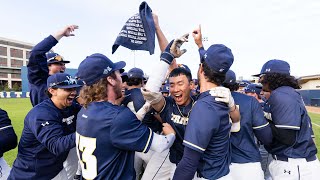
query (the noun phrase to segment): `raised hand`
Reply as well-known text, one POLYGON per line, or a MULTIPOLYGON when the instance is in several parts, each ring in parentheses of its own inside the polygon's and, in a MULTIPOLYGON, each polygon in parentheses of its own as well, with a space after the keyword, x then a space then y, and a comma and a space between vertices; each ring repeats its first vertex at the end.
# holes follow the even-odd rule
POLYGON ((174 130, 171 125, 167 123, 163 123, 162 126, 163 124, 163 128, 162 128, 164 135, 167 135, 172 133, 176 134, 174 130))
POLYGON ((189 33, 185 34, 179 38, 175 39, 173 43, 170 48, 170 52, 174 55, 175 58, 179 58, 182 55, 187 51, 186 49, 182 49, 182 51, 180 48, 184 42, 188 42, 188 38, 189 34, 187 34, 189 33))
POLYGON ((63 37, 75 36, 75 34, 73 34, 74 31, 80 27, 77 25, 69 25, 65 27, 56 33, 54 36, 57 40, 59 40, 63 37))
POLYGON ((192 35, 196 44, 197 44, 198 48, 203 47, 202 40, 201 25, 199 25, 198 28, 197 27, 194 31, 193 29, 192 35))

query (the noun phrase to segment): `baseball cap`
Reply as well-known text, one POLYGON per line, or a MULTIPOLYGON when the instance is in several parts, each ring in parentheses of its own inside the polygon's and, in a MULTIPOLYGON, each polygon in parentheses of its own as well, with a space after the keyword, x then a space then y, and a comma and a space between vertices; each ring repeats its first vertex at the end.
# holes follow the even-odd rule
POLYGON ((130 78, 137 78, 142 79, 146 78, 144 76, 144 72, 139 68, 133 68, 129 70, 127 75, 129 79, 130 78))
POLYGON ((122 82, 127 82, 128 78, 128 74, 127 76, 128 73, 126 72, 122 72, 124 73, 121 73, 122 82))
POLYGON ((47 88, 62 88, 60 89, 74 88, 82 86, 82 84, 78 83, 78 81, 70 75, 66 73, 56 73, 56 74, 49 76, 47 80, 47 88))
POLYGON ((199 81, 198 83, 198 79, 193 79, 194 84, 197 85, 198 85, 199 81))
POLYGON ((169 84, 165 84, 161 89, 161 93, 169 93, 169 84))
POLYGON ((191 71, 189 67, 187 65, 183 64, 178 64, 179 69, 180 68, 183 68, 190 72, 191 74, 191 71))
POLYGON ((96 53, 86 57, 80 64, 78 68, 77 77, 78 78, 83 81, 83 83, 90 86, 91 85, 95 83, 102 78, 109 76, 111 73, 117 70, 120 70, 120 73, 124 72, 124 68, 126 64, 124 61, 121 61, 114 63, 107 57, 105 55, 98 53, 96 53))
POLYGON ((286 74, 290 75, 290 66, 286 61, 275 59, 274 59, 266 62, 262 67, 260 74, 258 74, 252 75, 258 77, 262 74, 275 73, 286 74))
POLYGON ((201 55, 201 62, 205 61, 211 69, 217 72, 222 73, 226 73, 229 69, 233 63, 234 59, 234 57, 230 49, 224 45, 222 44, 213 44, 215 45, 211 45, 203 55, 202 57, 201 55))
POLYGON ((63 60, 65 59, 60 55, 58 53, 54 53, 51 52, 47 53, 46 52, 47 62, 48 66, 50 64, 58 63, 62 63, 67 64, 65 63, 70 63, 70 61, 63 60))
POLYGON ((253 93, 260 94, 260 93, 262 89, 262 85, 261 84, 257 84, 253 83, 252 84, 248 84, 244 89, 244 92, 247 93, 253 93))
POLYGON ((241 80, 239 83, 239 87, 245 87, 250 84, 251 84, 251 82, 247 80, 241 80))
POLYGON ((229 69, 226 73, 226 77, 225 78, 224 83, 233 84, 237 83, 236 82, 236 74, 234 73, 235 72, 229 69))

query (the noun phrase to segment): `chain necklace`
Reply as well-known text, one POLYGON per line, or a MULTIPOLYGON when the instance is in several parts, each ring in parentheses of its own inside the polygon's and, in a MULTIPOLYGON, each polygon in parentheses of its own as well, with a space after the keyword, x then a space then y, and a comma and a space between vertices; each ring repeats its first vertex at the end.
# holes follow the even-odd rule
MULTIPOLYGON (((185 118, 189 118, 191 111, 195 103, 195 102, 191 96, 192 104, 192 105, 188 113, 187 112, 187 116, 184 116, 180 109, 179 105, 175 102, 176 105, 181 116, 185 118)), ((185 106, 186 108, 189 104, 186 106, 185 106)))

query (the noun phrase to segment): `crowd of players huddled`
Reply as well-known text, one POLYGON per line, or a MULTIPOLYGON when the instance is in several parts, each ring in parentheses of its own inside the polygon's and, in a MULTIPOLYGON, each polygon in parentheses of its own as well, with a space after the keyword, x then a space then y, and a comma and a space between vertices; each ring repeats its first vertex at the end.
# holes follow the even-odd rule
POLYGON ((157 65, 147 79, 141 68, 133 68, 124 73, 125 61, 114 62, 104 55, 97 53, 87 56, 80 64, 75 78, 65 73, 65 64, 70 63, 57 53, 49 52, 63 37, 71 37, 78 26, 70 25, 41 41, 32 49, 27 67, 30 87, 30 99, 33 107, 24 119, 24 126, 18 147, 18 153, 11 170, 1 155, 17 146, 17 139, 6 111, 1 109, 0 113, 0 179, 141 179, 145 180, 162 179, 244 179, 317 179, 320 174, 320 163, 316 156, 317 152, 311 122, 300 94, 295 90, 300 88, 296 79, 290 75, 290 66, 286 61, 274 59, 267 61, 255 76, 259 78, 259 84, 236 80, 236 73, 231 70, 234 59, 231 49, 222 44, 214 44, 207 48, 203 47, 201 27, 196 28, 192 33, 194 41, 199 50, 199 58, 194 60, 199 66, 196 79, 186 64, 178 64, 176 60, 186 52, 180 48, 188 39, 188 34, 168 42, 160 27, 157 15, 153 14, 156 33, 161 51, 160 59, 155 59, 157 65))

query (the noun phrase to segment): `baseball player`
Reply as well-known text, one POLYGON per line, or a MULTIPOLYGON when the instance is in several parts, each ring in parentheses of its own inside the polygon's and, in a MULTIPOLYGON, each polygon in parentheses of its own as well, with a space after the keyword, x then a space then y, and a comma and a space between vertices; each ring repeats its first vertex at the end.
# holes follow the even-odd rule
MULTIPOLYGON (((24 126, 18 148, 18 152, 16 160, 14 162, 10 175, 8 179, 16 180, 25 179, 68 179, 66 171, 63 167, 63 163, 66 159, 70 150, 75 147, 75 128, 76 116, 81 107, 81 106, 74 102, 74 98, 76 97, 76 88, 81 86, 70 75, 63 73, 56 73, 48 78, 47 83, 47 94, 49 98, 45 100, 30 110, 24 121, 24 126)), ((77 162, 75 162, 75 166, 77 166, 77 162)))
POLYGON ((169 95, 169 86, 171 85, 167 84, 164 84, 161 89, 161 92, 164 97, 168 97, 169 95))
MULTIPOLYGON (((182 143, 185 131, 189 118, 190 113, 192 108, 195 101, 195 97, 191 97, 190 93, 192 86, 190 82, 192 81, 192 77, 189 68, 185 68, 181 67, 180 68, 174 67, 175 63, 173 59, 160 61, 158 67, 163 67, 163 69, 159 68, 153 70, 154 73, 150 76, 149 80, 146 86, 147 91, 151 89, 152 92, 146 91, 142 91, 145 99, 152 98, 150 99, 159 97, 161 99, 156 101, 159 102, 152 105, 155 110, 159 112, 163 121, 168 123, 172 125, 175 129, 177 137, 173 145, 170 149, 169 162, 167 160, 163 161, 157 160, 163 163, 161 167, 157 168, 159 171, 155 177, 162 177, 166 179, 172 178, 176 166, 180 161, 182 157, 184 147, 182 143), (163 98, 160 93, 157 93, 157 84, 152 82, 159 82, 163 81, 163 75, 167 70, 164 62, 171 62, 169 71, 173 69, 169 75, 169 81, 170 87, 169 89, 171 96, 166 98, 163 98), (168 177, 168 171, 170 174, 168 177)), ((185 51, 171 51, 167 48, 166 53, 175 54, 171 56, 172 58, 181 56, 185 51)), ((185 35, 175 41, 179 43, 179 47, 186 41, 187 36, 185 35)), ((239 114, 234 111, 235 115, 231 115, 233 119, 239 118, 239 114)), ((202 47, 201 37, 199 37, 201 45, 202 47)), ((151 158, 149 164, 153 162, 151 158)), ((232 107, 233 109, 236 107, 232 107)))
MULTIPOLYGON (((128 71, 128 75, 127 86, 128 87, 127 94, 128 94, 125 98, 123 102, 125 107, 126 106, 135 114, 137 114, 141 108, 145 105, 145 101, 143 97, 140 89, 144 86, 144 73, 141 69, 137 68, 133 68, 128 71)), ((142 167, 146 167, 154 152, 154 151, 150 150, 146 153, 138 152, 135 153, 135 166, 136 176, 137 180, 141 176, 142 172, 142 167)), ((143 123, 147 125, 152 131, 159 134, 162 130, 162 126, 160 122, 154 117, 151 111, 144 113, 144 117, 142 118, 137 116, 139 120, 140 119, 141 119, 143 123)), ((150 174, 148 171, 144 171, 143 176, 150 174)), ((144 177, 141 178, 144 179, 144 177)))
POLYGON ((30 86, 30 99, 33 106, 34 106, 40 103, 44 100, 48 98, 45 92, 47 85, 47 78, 51 75, 61 72, 65 72, 65 64, 70 62, 63 59, 63 57, 56 53, 49 52, 58 42, 62 37, 75 36, 71 33, 75 30, 78 29, 78 25, 71 25, 67 26, 53 35, 49 36, 40 42, 34 47, 30 53, 29 62, 27 66, 28 72, 28 79, 30 86))
POLYGON ((290 66, 286 61, 274 59, 266 62, 261 69, 259 82, 262 83, 264 92, 270 92, 270 96, 267 100, 270 109, 272 120, 270 122, 274 137, 273 142, 270 148, 266 146, 267 150, 272 154, 273 159, 269 166, 269 168, 272 178, 276 180, 281 179, 305 179, 312 180, 319 179, 320 173, 320 163, 316 156, 317 152, 316 146, 311 136, 313 134, 311 121, 304 104, 301 95, 294 89, 299 89, 300 87, 295 77, 290 75, 290 66))
POLYGON ((134 151, 137 151, 146 153, 150 150, 162 152, 170 147, 175 139, 174 129, 168 124, 163 124, 163 131, 165 135, 159 135, 155 133, 138 119, 127 107, 116 105, 114 101, 122 96, 121 90, 122 82, 120 74, 126 63, 122 61, 114 63, 104 55, 96 53, 89 56, 80 63, 77 75, 85 84, 82 88, 80 94, 84 101, 84 106, 78 114, 76 139, 77 153, 80 160, 82 171, 82 177, 85 179, 126 179, 134 180, 136 175, 134 168, 134 151))
POLYGON ((8 116, 7 112, 3 110, 0 107, 0 179, 7 179, 9 175, 11 169, 4 159, 3 156, 4 153, 10 150, 15 148, 17 145, 17 137, 13 128, 11 124, 11 121, 8 116))
MULTIPOLYGON (((198 77, 200 88, 200 93, 197 100, 192 109, 185 132, 183 144, 185 146, 183 156, 175 172, 173 179, 189 180, 190 179, 231 179, 229 174, 230 154, 230 145, 229 136, 231 128, 231 124, 229 118, 229 107, 224 103, 215 100, 215 88, 222 84, 225 78, 225 74, 233 63, 233 56, 230 49, 225 46, 220 44, 216 44, 209 47, 201 57, 201 63, 198 72, 198 77)), ((196 40, 201 38, 200 28, 192 33, 196 40)), ((234 107, 232 111, 234 111, 238 108, 234 107)), ((204 51, 203 46, 200 51, 204 51)), ((232 98, 230 94, 230 99, 232 98)))
MULTIPOLYGON (((262 86, 261 84, 257 84, 253 83, 248 85, 244 88, 245 95, 246 94, 256 98, 260 104, 263 110, 265 118, 271 120, 270 112, 267 104, 264 100, 265 100, 265 97, 261 95, 266 93, 264 92, 262 92, 262 86)), ((261 162, 262 169, 264 172, 264 176, 266 180, 270 180, 272 179, 270 173, 270 172, 268 167, 271 162, 272 158, 271 154, 268 153, 263 144, 260 144, 262 143, 258 141, 257 143, 259 147, 260 154, 262 159, 261 162)))
POLYGON ((240 111, 241 115, 241 126, 240 131, 231 133, 230 142, 231 140, 231 158, 230 173, 233 179, 245 180, 249 179, 264 180, 264 174, 261 165, 261 156, 259 150, 257 146, 255 137, 263 144, 269 146, 272 141, 272 132, 268 121, 264 118, 264 114, 261 106, 257 100, 253 97, 252 97, 236 91, 239 89, 239 85, 236 81, 236 77, 235 73, 230 69, 226 74, 226 78, 222 86, 229 88, 234 99, 235 103, 238 107, 240 111))

